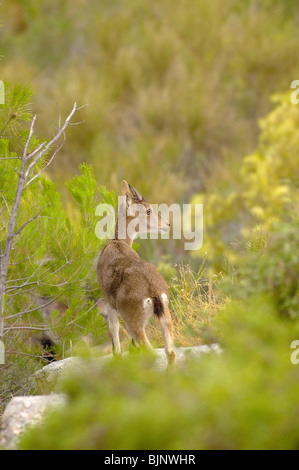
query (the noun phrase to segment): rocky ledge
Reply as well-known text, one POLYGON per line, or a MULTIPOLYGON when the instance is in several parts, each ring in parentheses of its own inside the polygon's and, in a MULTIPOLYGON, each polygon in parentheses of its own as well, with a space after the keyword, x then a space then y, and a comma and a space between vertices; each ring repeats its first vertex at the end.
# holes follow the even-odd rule
MULTIPOLYGON (((77 357, 71 357, 60 361, 54 362, 44 367, 34 375, 38 387, 44 395, 13 397, 6 407, 3 415, 0 434, 0 447, 8 449, 13 449, 17 447, 18 441, 20 436, 28 427, 33 426, 41 422, 45 413, 47 410, 59 407, 66 403, 67 397, 62 394, 49 393, 55 386, 59 378, 65 373, 69 373, 73 370, 77 370, 86 366, 84 359, 77 357)), ((176 348, 176 365, 182 365, 189 358, 196 358, 208 353, 213 352, 217 354, 221 354, 221 349, 218 344, 190 347, 176 348)), ((155 367, 157 370, 164 371, 167 367, 167 360, 165 354, 164 349, 155 349, 156 356, 155 367)), ((112 354, 92 359, 98 364, 101 365, 112 359, 112 354)), ((124 352, 124 357, 128 354, 124 352)))

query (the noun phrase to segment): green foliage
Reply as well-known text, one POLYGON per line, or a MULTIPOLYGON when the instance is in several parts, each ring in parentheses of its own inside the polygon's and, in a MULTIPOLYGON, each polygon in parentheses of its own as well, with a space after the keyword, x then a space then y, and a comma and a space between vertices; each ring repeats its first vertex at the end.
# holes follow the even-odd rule
MULTIPOLYGON (((15 84, 12 88, 5 82, 5 104, 0 105, 1 114, 0 117, 0 135, 1 139, 15 139, 16 137, 24 139, 26 132, 23 134, 22 122, 31 120, 31 106, 32 92, 31 87, 18 84, 15 84)), ((13 144, 17 144, 14 140, 13 144)), ((20 140, 18 145, 21 145, 20 140)))
POLYGON ((267 233, 267 238, 263 232, 259 238, 255 232, 249 245, 249 251, 245 252, 243 258, 238 261, 238 269, 233 278, 234 284, 233 290, 228 289, 229 295, 234 295, 244 300, 250 295, 254 295, 261 294, 270 296, 275 304, 277 310, 282 316, 286 316, 297 320, 299 316, 299 240, 298 236, 299 224, 298 220, 291 222, 277 225, 271 233, 267 233))
POLYGON ((299 368, 290 362, 290 343, 299 334, 298 325, 294 326, 278 317, 270 302, 258 298, 245 304, 233 303, 222 312, 220 325, 226 351, 220 356, 207 354, 200 361, 190 362, 186 368, 171 373, 163 374, 152 369, 152 359, 135 357, 100 366, 86 362, 85 370, 68 377, 62 386, 62 390, 68 394, 68 405, 49 416, 44 426, 34 430, 22 439, 21 448, 30 449, 165 449, 295 449, 298 444, 298 390, 299 368))
POLYGON ((216 192, 212 191, 206 194, 198 195, 193 198, 194 203, 203 203, 205 214, 205 227, 204 248, 212 259, 219 263, 223 255, 234 264, 237 255, 236 246, 232 243, 233 239, 241 237, 249 242, 252 236, 252 230, 258 233, 266 232, 272 229, 275 224, 285 221, 289 221, 295 218, 298 210, 299 198, 299 154, 298 150, 299 140, 298 136, 299 110, 298 106, 291 104, 289 92, 287 95, 276 96, 274 100, 276 106, 270 114, 260 121, 261 134, 256 152, 244 158, 239 169, 238 178, 235 182, 227 182, 225 174, 220 183, 220 192, 218 187, 216 192))
POLYGON ((16 349, 12 352, 13 356, 13 361, 11 355, 7 356, 7 364, 5 367, 1 366, 0 408, 0 414, 1 416, 7 403, 14 396, 28 396, 36 393, 36 388, 33 375, 40 367, 40 361, 36 360, 40 356, 40 351, 38 347, 31 347, 31 356, 27 355, 20 344, 14 346, 20 349, 16 349), (33 356, 35 352, 36 357, 33 356))
POLYGON ((103 203, 108 204, 110 204, 115 210, 117 206, 117 201, 115 192, 113 191, 108 191, 105 186, 100 186, 100 191, 103 201, 103 203))
MULTIPOLYGON (((80 216, 79 221, 72 222, 62 204, 60 195, 54 183, 44 176, 34 183, 25 191, 18 220, 18 229, 35 215, 39 214, 36 219, 31 221, 21 232, 15 243, 8 280, 9 314, 31 310, 30 305, 36 305, 36 298, 58 298, 69 309, 69 314, 64 316, 55 326, 55 336, 62 340, 65 334, 74 341, 77 335, 81 335, 80 329, 82 325, 79 320, 85 310, 89 310, 88 298, 98 298, 99 290, 97 285, 94 261, 101 247, 101 242, 95 237, 95 207, 97 199, 95 181, 92 177, 92 169, 88 168, 89 174, 83 166, 82 174, 68 183, 68 188, 80 203, 78 209, 80 216), (76 334, 73 327, 75 324, 80 327, 76 334)), ((32 315, 22 315, 22 321, 27 320, 29 324, 38 324, 41 320, 37 309, 32 315)), ((10 178, 10 195, 5 201, 13 200, 13 195, 16 187, 10 178)), ((14 174, 12 165, 7 171, 8 175, 14 174)), ((8 220, 9 212, 5 211, 3 221, 8 220)), ((3 244, 6 231, 2 230, 3 244)), ((93 316, 94 311, 91 311, 89 317, 93 316)))

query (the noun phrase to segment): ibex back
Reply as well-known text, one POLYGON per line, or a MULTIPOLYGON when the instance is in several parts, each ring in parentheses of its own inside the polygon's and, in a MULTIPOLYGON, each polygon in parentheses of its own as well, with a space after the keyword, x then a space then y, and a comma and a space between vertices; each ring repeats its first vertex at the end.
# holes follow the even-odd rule
POLYGON ((138 192, 135 188, 122 181, 122 195, 125 202, 121 208, 115 231, 114 239, 110 240, 103 250, 99 258, 97 269, 98 280, 104 295, 104 300, 100 308, 107 318, 111 334, 114 354, 121 355, 121 349, 119 335, 119 315, 123 320, 126 328, 135 343, 141 347, 152 348, 144 330, 150 318, 153 314, 158 319, 164 342, 165 350, 169 363, 173 363, 175 359, 175 352, 173 346, 173 325, 168 306, 168 285, 153 265, 141 259, 137 253, 132 248, 134 238, 140 233, 160 233, 169 231, 169 223, 159 214, 154 212, 151 206, 138 192), (120 215, 124 216, 125 236, 120 237, 120 215))

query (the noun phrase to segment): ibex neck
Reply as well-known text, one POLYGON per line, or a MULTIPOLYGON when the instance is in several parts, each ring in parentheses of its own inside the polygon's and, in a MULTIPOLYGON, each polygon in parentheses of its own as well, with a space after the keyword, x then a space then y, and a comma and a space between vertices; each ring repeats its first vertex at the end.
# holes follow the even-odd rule
POLYGON ((135 236, 134 238, 129 237, 127 228, 130 221, 128 217, 126 217, 126 223, 125 234, 125 238, 119 235, 119 224, 118 220, 115 227, 115 231, 113 239, 116 240, 121 240, 125 242, 131 247, 132 247, 134 240, 135 236))

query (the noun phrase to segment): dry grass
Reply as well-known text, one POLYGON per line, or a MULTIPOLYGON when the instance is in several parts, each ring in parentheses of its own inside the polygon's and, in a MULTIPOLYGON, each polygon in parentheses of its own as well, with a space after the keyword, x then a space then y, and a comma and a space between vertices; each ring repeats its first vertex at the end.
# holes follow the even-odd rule
MULTIPOLYGON (((204 343, 211 343, 215 341, 215 331, 213 325, 213 320, 223 305, 224 301, 217 290, 216 284, 217 276, 213 276, 207 277, 204 262, 196 273, 190 266, 181 264, 178 268, 178 275, 170 282, 170 307, 174 324, 174 339, 176 346, 192 346, 204 343)), ((152 343, 162 346, 161 334, 158 326, 154 319, 150 323, 148 329, 148 335, 152 343)))

